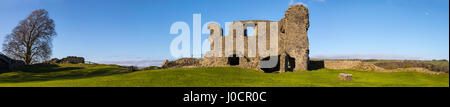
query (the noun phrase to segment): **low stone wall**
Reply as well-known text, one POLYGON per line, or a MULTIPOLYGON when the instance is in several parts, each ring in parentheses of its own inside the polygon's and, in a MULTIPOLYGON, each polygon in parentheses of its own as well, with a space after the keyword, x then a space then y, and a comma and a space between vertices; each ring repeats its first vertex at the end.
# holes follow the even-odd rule
POLYGON ((324 67, 328 69, 351 69, 361 64, 363 62, 359 61, 348 61, 332 60, 325 60, 324 63, 324 67))
POLYGON ((71 64, 85 63, 84 59, 83 57, 69 56, 68 57, 60 59, 56 58, 54 58, 50 60, 44 61, 43 63, 53 64, 64 63, 73 63, 71 64))
POLYGON ((69 56, 60 60, 60 63, 72 63, 73 64, 84 63, 84 58, 83 57, 69 56))
POLYGON ((183 58, 173 61, 171 61, 165 60, 162 65, 161 67, 164 68, 184 68, 195 67, 199 67, 200 65, 200 59, 190 58, 183 58))

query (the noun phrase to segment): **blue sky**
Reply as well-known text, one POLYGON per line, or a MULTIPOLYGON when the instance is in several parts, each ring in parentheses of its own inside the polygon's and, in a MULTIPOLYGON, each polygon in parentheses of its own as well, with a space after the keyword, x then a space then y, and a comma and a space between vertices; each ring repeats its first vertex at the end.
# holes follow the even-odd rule
MULTIPOLYGON (((57 36, 53 43, 53 57, 60 58, 67 56, 83 56, 89 61, 104 63, 126 64, 143 66, 148 65, 160 65, 163 59, 173 59, 169 49, 170 43, 177 35, 169 34, 171 24, 178 21, 187 22, 192 27, 192 14, 199 12, 202 16, 202 24, 211 21, 217 22, 223 26, 225 22, 256 19, 277 21, 284 17, 284 11, 292 4, 304 4, 310 9, 310 28, 308 32, 310 43, 310 56, 314 58, 367 58, 390 59, 449 59, 449 0, 444 0, 0 0, 0 40, 3 44, 4 38, 17 25, 19 21, 25 18, 34 10, 42 8, 48 10, 51 18, 55 20, 57 36)), ((204 39, 208 35, 203 35, 204 39)))

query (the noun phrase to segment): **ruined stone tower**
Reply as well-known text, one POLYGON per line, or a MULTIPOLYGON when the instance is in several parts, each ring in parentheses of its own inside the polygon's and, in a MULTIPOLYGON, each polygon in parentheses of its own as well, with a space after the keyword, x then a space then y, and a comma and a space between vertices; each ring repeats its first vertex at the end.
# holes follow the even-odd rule
MULTIPOLYGON (((207 52, 204 58, 200 60, 200 65, 204 67, 227 66, 235 66, 245 68, 254 69, 266 72, 281 72, 299 70, 307 70, 309 59, 309 45, 307 33, 309 26, 309 16, 308 9, 302 5, 292 5, 285 13, 285 17, 278 22, 261 20, 237 21, 232 24, 242 24, 244 31, 239 31, 231 26, 227 37, 222 34, 223 30, 210 30, 211 35, 208 39, 211 44, 211 51, 207 52), (259 45, 254 45, 265 41, 259 38, 260 34, 265 34, 265 38, 266 46, 261 48, 271 50, 273 45, 278 45, 278 52, 274 54, 265 54, 259 51, 253 50, 260 48, 259 45), (271 56, 278 57, 276 66, 272 68, 261 68, 261 61, 266 60, 271 56), (254 27, 255 31, 254 35, 248 35, 247 25, 254 27), (269 43, 270 39, 277 40, 278 43, 269 43), (258 31, 259 28, 266 29, 265 32, 258 31), (270 35, 275 35, 276 38, 271 38, 270 35), (244 42, 240 45, 235 42, 244 42), (243 54, 239 50, 243 48, 243 54), (277 23, 277 26, 272 25, 277 23), (222 51, 216 51, 220 49, 222 51), (217 57, 210 57, 215 56, 217 57)), ((219 25, 211 25, 208 27, 214 27, 219 25)))

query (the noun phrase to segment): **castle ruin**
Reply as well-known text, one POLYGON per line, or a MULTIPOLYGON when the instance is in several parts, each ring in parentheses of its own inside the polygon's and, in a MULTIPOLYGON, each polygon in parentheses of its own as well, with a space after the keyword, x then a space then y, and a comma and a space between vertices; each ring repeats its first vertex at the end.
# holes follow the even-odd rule
POLYGON ((254 69, 266 72, 281 72, 299 70, 308 70, 309 54, 309 45, 307 33, 309 26, 309 16, 308 9, 302 5, 292 5, 285 13, 285 17, 278 22, 272 21, 260 20, 238 21, 232 23, 235 24, 242 24, 244 28, 243 36, 241 32, 230 26, 230 30, 228 36, 224 36, 221 29, 216 31, 212 30, 210 32, 211 36, 207 39, 211 42, 211 51, 207 52, 204 58, 199 61, 202 67, 232 66, 240 67, 250 69, 254 69), (271 51, 272 45, 276 45, 276 42, 270 43, 270 39, 275 39, 278 43, 278 53, 259 55, 263 52, 249 49, 250 45, 254 49, 260 48, 256 45, 260 42, 265 42, 267 47, 261 47, 271 51), (278 57, 276 66, 271 68, 265 68, 261 67, 261 62, 269 59, 271 57, 269 56, 278 57), (248 35, 247 29, 248 25, 254 27, 255 32, 253 36, 248 35), (260 34, 265 34, 265 41, 258 38, 260 34), (266 28, 265 32, 258 32, 259 27, 266 28), (215 47, 221 49, 218 53, 213 51, 215 47), (238 49, 244 48, 244 53, 239 53, 238 49), (242 42, 243 39, 243 47, 235 42, 242 42), (277 27, 277 31, 271 30, 273 27, 277 27), (275 38, 271 38, 270 35, 276 35, 275 38), (225 54, 230 51, 235 54, 225 54), (248 40, 256 40, 256 43, 255 43, 248 40), (276 26, 270 24, 279 24, 276 26), (208 57, 214 55, 217 57, 208 57), (266 22, 261 24, 260 22, 266 22), (220 43, 214 43, 216 42, 222 42, 220 43))

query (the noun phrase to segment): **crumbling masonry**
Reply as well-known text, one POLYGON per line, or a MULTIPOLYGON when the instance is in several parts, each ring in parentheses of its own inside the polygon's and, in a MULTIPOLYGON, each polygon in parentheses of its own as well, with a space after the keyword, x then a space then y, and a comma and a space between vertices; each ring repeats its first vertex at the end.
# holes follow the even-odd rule
POLYGON ((308 9, 302 5, 292 5, 285 13, 285 17, 278 22, 261 20, 239 21, 233 23, 243 24, 244 28, 244 36, 236 36, 239 31, 234 31, 230 26, 230 36, 223 36, 222 31, 218 31, 210 30, 211 36, 208 38, 211 44, 211 50, 205 54, 205 57, 199 61, 199 65, 203 67, 232 66, 258 70, 266 72, 281 72, 299 70, 308 70, 309 54, 309 45, 307 33, 309 26, 309 16, 308 9), (265 25, 266 31, 266 45, 265 49, 271 49, 270 45, 275 45, 270 43, 270 33, 274 34, 274 31, 270 31, 271 24, 278 24, 277 29, 278 35, 276 36, 278 40, 278 54, 269 54, 259 55, 263 53, 258 51, 258 45, 253 45, 263 41, 258 39, 258 28, 265 25), (278 57, 277 66, 272 68, 261 68, 261 61, 267 60, 271 56, 278 57), (235 38, 243 37, 244 47, 244 52, 237 55, 235 51, 243 46, 236 46, 236 40, 243 40, 235 38), (254 36, 248 36, 246 30, 249 25, 253 26, 255 30, 254 36), (219 58, 212 50, 218 47, 222 49, 219 58), (215 46, 214 38, 218 38, 222 39, 221 45, 215 46), (249 51, 248 45, 256 46, 256 50, 249 51), (235 54, 229 55, 224 55, 228 51, 233 51, 235 54), (232 50, 225 50, 225 48, 232 46, 232 50), (256 43, 248 41, 256 39, 256 43), (258 22, 267 22, 261 25, 258 22), (217 57, 207 57, 215 55, 217 57), (252 55, 256 54, 256 56, 252 55))

